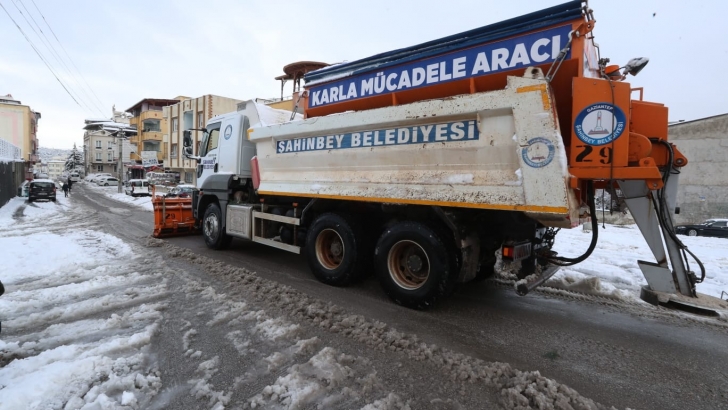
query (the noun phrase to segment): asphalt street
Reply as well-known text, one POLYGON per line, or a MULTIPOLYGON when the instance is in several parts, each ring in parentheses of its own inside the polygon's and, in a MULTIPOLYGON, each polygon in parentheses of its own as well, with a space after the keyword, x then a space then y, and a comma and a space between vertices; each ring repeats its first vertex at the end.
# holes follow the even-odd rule
MULTIPOLYGON (((190 252, 253 271, 264 278, 282 283, 313 297, 334 303, 351 313, 383 322, 400 331, 417 335, 421 340, 490 362, 506 362, 521 370, 537 370, 544 376, 554 379, 603 404, 620 408, 659 409, 728 409, 728 326, 723 322, 681 314, 639 303, 627 303, 591 296, 543 290, 519 298, 511 287, 486 282, 460 287, 452 297, 427 312, 409 310, 396 305, 386 298, 373 277, 349 288, 334 288, 317 282, 309 272, 304 256, 236 239, 229 250, 215 251, 207 249, 201 236, 185 236, 165 240, 190 252)), ((145 243, 152 232, 153 214, 118 202, 85 190, 82 183, 74 186, 73 197, 98 215, 100 228, 126 240, 145 243)))

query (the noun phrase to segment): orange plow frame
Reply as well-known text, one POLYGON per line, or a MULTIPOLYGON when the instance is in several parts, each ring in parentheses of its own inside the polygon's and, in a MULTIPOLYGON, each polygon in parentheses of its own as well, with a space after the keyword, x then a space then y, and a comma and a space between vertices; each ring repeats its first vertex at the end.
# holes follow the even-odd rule
POLYGON ((198 232, 192 210, 192 198, 168 198, 162 195, 156 196, 156 189, 153 189, 152 197, 152 201, 154 212, 154 230, 152 236, 158 238, 199 233, 198 232))

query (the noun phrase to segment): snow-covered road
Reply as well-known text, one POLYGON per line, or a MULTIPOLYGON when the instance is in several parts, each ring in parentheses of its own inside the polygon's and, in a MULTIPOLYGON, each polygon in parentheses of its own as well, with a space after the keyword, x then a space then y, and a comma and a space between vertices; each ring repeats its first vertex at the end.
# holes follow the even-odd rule
POLYGON ((417 337, 400 333, 381 322, 372 321, 261 278, 252 273, 200 257, 194 257, 160 241, 150 240, 147 246, 126 242, 97 228, 98 216, 75 200, 77 192, 70 198, 59 197, 57 203, 28 203, 18 197, 0 210, 0 246, 7 257, 0 270, 7 292, 0 300, 3 331, 0 340, 0 409, 267 408, 295 409, 308 407, 382 409, 489 407, 562 402, 581 408, 602 407, 565 386, 540 376, 537 372, 519 372, 506 364, 485 362, 417 341, 417 337), (230 284, 216 282, 209 273, 235 276, 243 286, 227 293, 230 284))
MULTIPOLYGON (((457 306, 452 319, 448 310, 426 313, 403 310, 385 300, 369 314, 352 313, 352 307, 373 304, 372 300, 317 284, 315 289, 334 292, 338 305, 257 274, 251 270, 192 252, 168 241, 152 240, 138 232, 150 232, 144 199, 133 201, 138 211, 124 209, 129 206, 100 198, 105 194, 115 199, 111 188, 75 188, 71 198, 60 197, 57 203, 27 203, 18 197, 0 209, 0 246, 6 256, 0 274, 8 292, 0 298, 0 409, 175 409, 208 408, 339 409, 606 408, 536 371, 521 371, 508 364, 482 358, 522 356, 552 372, 561 368, 604 384, 591 390, 609 389, 601 401, 628 403, 673 402, 662 397, 623 400, 613 386, 623 386, 616 373, 630 383, 643 371, 659 380, 675 372, 662 361, 622 346, 605 331, 608 343, 593 340, 598 334, 580 335, 580 320, 571 308, 535 297, 514 300, 556 309, 544 316, 558 325, 520 324, 519 309, 504 312, 506 327, 499 327, 501 313, 489 313, 474 292, 461 291, 455 298, 476 303, 457 306), (425 341, 416 333, 427 332, 436 327, 444 346, 425 341), (391 323, 401 323, 409 332, 398 331, 391 323), (478 346, 461 354, 463 344, 478 346), (524 355, 523 345, 535 354, 524 355), (530 338, 522 339, 521 326, 530 338)), ((618 250, 629 243, 623 234, 611 239, 609 232, 627 228, 608 227, 595 257, 597 265, 589 267, 604 283, 587 289, 610 293, 610 285, 627 294, 639 285, 639 277, 616 283, 610 260, 621 256, 623 270, 635 269, 618 250)), ((574 230, 561 232, 565 254, 575 254, 587 246, 589 234, 574 230)), ((720 408, 720 397, 728 398, 728 390, 709 384, 701 389, 700 408, 720 408)), ((580 266, 561 272, 554 285, 570 286, 569 282, 592 283, 580 266)), ((625 393, 674 391, 672 385, 645 378, 625 393)), ((714 349, 715 331, 706 330, 701 349, 714 349)), ((717 251, 703 260, 710 266, 725 266, 717 251)), ((598 312, 600 322, 614 320, 610 314, 598 312)), ((707 281, 721 287, 720 274, 707 281)), ((648 351, 662 351, 666 346, 654 345, 648 351)), ((510 300, 502 300, 503 308, 514 307, 510 300)), ((691 371, 680 364, 679 376, 691 371)), ((658 335, 668 323, 657 323, 658 335)), ((716 374, 703 363, 701 371, 716 374)), ((652 340, 655 330, 647 330, 647 339, 652 340)), ((486 293, 485 300, 500 296, 486 293)))

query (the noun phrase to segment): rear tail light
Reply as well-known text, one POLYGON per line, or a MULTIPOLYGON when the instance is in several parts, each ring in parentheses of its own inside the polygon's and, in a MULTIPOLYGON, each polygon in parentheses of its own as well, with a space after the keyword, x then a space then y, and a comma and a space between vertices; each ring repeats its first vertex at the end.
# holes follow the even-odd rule
POLYGON ((532 245, 529 241, 515 244, 504 244, 502 247, 502 256, 504 260, 515 261, 523 260, 531 256, 532 245))

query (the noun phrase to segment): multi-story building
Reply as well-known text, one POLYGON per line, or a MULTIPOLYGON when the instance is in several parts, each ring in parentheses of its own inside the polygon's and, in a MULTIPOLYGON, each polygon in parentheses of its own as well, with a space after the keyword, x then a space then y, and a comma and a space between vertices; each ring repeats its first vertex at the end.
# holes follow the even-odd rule
POLYGON ((39 145, 37 137, 37 132, 38 122, 41 117, 41 113, 34 111, 28 106, 22 104, 20 100, 16 100, 9 94, 4 96, 0 96, 0 138, 6 141, 16 147, 20 148, 20 158, 25 164, 24 170, 25 178, 33 178, 33 166, 39 161, 37 149, 39 145))
POLYGON ((65 169, 66 159, 62 156, 55 156, 47 161, 47 173, 49 178, 55 180, 60 179, 65 169))
MULTIPOLYGON (((196 184, 196 162, 183 157, 183 130, 203 128, 207 121, 214 116, 234 111, 241 100, 213 95, 205 95, 197 98, 177 97, 178 103, 163 108, 163 115, 169 125, 169 132, 163 135, 163 142, 168 143, 169 149, 164 161, 166 171, 178 172, 181 182, 196 184)), ((194 154, 198 155, 198 147, 202 137, 202 132, 192 131, 194 154)))
POLYGON ((129 117, 126 113, 117 111, 112 107, 113 117, 110 119, 86 119, 84 129, 84 166, 85 174, 98 173, 105 172, 114 174, 118 172, 118 141, 116 137, 118 132, 123 130, 127 138, 131 138, 137 134, 136 127, 129 126, 129 117))
POLYGON ((136 127, 138 134, 129 140, 131 151, 129 158, 124 158, 131 160, 130 168, 135 177, 144 177, 143 157, 150 158, 156 157, 159 167, 163 166, 169 149, 162 137, 168 133, 168 121, 163 115, 163 108, 179 102, 181 100, 173 99, 145 98, 126 110, 131 116, 130 125, 136 127))

